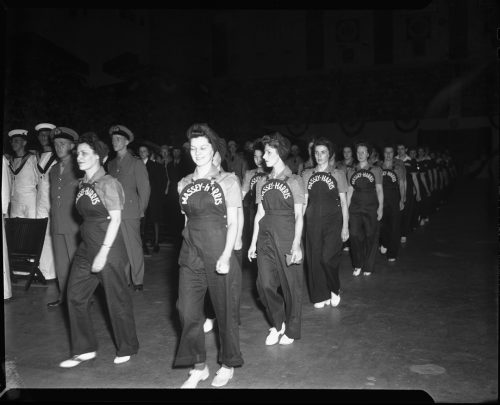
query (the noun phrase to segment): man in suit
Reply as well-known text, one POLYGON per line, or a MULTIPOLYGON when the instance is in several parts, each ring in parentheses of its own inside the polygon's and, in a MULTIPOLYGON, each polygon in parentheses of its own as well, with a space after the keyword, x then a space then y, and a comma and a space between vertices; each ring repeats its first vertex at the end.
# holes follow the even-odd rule
POLYGON ((126 246, 130 264, 126 269, 126 275, 133 284, 136 291, 143 290, 144 266, 144 256, 140 230, 140 219, 144 216, 149 200, 151 191, 148 174, 146 167, 140 158, 132 156, 127 147, 134 139, 133 133, 126 127, 122 125, 115 125, 110 128, 109 133, 112 138, 112 142, 113 148, 117 155, 108 165, 108 173, 119 180, 123 188, 125 195, 125 201, 122 215, 121 228, 126 246))
POLYGON ((157 253, 159 250, 159 228, 161 217, 161 209, 163 198, 167 184, 167 177, 166 172, 161 164, 157 163, 150 159, 150 151, 148 145, 141 145, 139 148, 139 155, 146 167, 150 183, 151 193, 145 217, 141 222, 143 244, 145 256, 149 254, 149 250, 145 242, 146 235, 146 228, 149 224, 153 224, 154 231, 153 252, 157 253))
POLYGON ((75 205, 75 200, 78 188, 78 178, 84 175, 78 168, 72 152, 79 135, 72 129, 63 127, 58 127, 52 130, 51 135, 58 161, 51 169, 49 173, 50 194, 50 228, 54 253, 55 270, 59 289, 58 299, 47 304, 50 307, 56 307, 62 304, 66 299, 66 289, 71 263, 79 243, 79 228, 80 218, 75 205))

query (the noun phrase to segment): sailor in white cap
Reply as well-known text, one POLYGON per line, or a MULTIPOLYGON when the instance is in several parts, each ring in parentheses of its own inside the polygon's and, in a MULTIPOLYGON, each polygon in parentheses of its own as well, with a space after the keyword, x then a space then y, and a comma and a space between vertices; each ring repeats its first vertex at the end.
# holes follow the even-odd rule
MULTIPOLYGON (((45 218, 49 217, 50 204, 49 193, 50 188, 49 183, 49 172, 56 163, 57 156, 53 151, 50 140, 51 131, 55 128, 55 125, 48 123, 41 123, 35 126, 35 130, 42 149, 38 157, 37 168, 38 175, 36 213, 36 218, 45 218)), ((40 259, 40 270, 46 279, 54 279, 56 276, 54 265, 54 260, 52 243, 52 239, 50 233, 50 219, 46 231, 45 239, 40 259)))
POLYGON ((147 170, 145 165, 142 160, 131 155, 127 148, 128 144, 134 140, 134 135, 128 128, 122 125, 115 125, 110 128, 109 133, 112 138, 112 146, 117 155, 108 165, 108 173, 119 180, 123 188, 125 195, 125 201, 122 213, 122 220, 120 225, 123 235, 129 258, 130 266, 126 266, 126 275, 128 279, 132 281, 135 290, 143 290, 144 266, 144 255, 140 231, 140 219, 144 217, 150 196, 150 184, 147 170))
POLYGON ((8 134, 13 152, 9 165, 11 173, 11 198, 10 217, 31 218, 36 218, 36 202, 38 174, 36 167, 37 163, 36 156, 25 150, 27 142, 28 131, 24 129, 13 129, 8 134))

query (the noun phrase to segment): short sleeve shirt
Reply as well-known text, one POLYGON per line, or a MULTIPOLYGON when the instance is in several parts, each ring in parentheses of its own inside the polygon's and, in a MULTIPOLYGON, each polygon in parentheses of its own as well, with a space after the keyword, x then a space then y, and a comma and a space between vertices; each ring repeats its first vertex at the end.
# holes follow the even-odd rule
POLYGON ((123 210, 125 196, 124 191, 119 181, 112 176, 105 173, 104 169, 101 166, 98 171, 94 175, 88 182, 90 183, 94 183, 94 187, 101 200, 108 211, 119 210, 123 210))
MULTIPOLYGON (((210 171, 204 178, 210 179, 213 177, 221 187, 224 194, 226 207, 233 207, 238 208, 242 206, 241 188, 239 179, 235 174, 217 170, 214 165, 210 171)), ((180 180, 178 184, 179 195, 186 185, 193 181, 193 177, 195 173, 192 173, 180 180)))
MULTIPOLYGON (((304 204, 305 200, 304 189, 302 179, 300 176, 293 174, 288 166, 285 166, 285 168, 281 174, 276 179, 284 180, 288 176, 287 183, 290 188, 294 200, 294 204, 304 204)), ((262 200, 261 190, 267 179, 265 178, 258 181, 256 185, 256 204, 260 203, 262 200)))
MULTIPOLYGON (((347 179, 346 175, 344 171, 340 169, 335 169, 330 166, 327 170, 334 178, 336 180, 337 184, 338 193, 346 193, 348 188, 347 179)), ((307 188, 310 177, 315 173, 315 169, 306 169, 302 175, 303 184, 304 188, 304 194, 308 196, 308 190, 307 188)))

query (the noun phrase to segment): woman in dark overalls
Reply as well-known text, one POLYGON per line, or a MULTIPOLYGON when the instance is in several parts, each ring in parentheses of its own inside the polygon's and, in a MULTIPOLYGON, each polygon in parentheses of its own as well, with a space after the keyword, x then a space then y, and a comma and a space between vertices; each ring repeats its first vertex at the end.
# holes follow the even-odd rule
POLYGON ((211 385, 219 387, 225 385, 233 376, 234 368, 243 365, 239 344, 238 313, 241 288, 241 272, 233 250, 236 238, 238 222, 238 207, 241 207, 241 191, 237 177, 232 173, 222 173, 211 163, 221 138, 206 124, 194 124, 187 131, 192 159, 196 165, 195 171, 181 180, 178 185, 181 207, 186 216, 186 225, 183 231, 184 239, 179 258, 179 296, 177 305, 179 312, 182 330, 179 345, 174 362, 175 366, 194 366, 189 377, 181 388, 195 388, 199 382, 208 379, 209 371, 205 363, 206 359, 205 341, 203 325, 205 319, 204 308, 205 295, 208 291, 218 323, 220 346, 219 361, 223 363, 211 385))
POLYGON ((313 148, 317 164, 314 169, 306 169, 302 175, 305 193, 305 200, 306 260, 310 295, 315 308, 322 308, 326 304, 335 307, 340 303, 340 287, 339 270, 342 251, 342 243, 349 238, 347 199, 346 201, 347 186, 346 173, 330 165, 330 158, 334 156, 333 144, 327 139, 319 138, 315 143, 313 148))
MULTIPOLYGON (((357 163, 353 155, 353 148, 350 144, 345 144, 342 149, 342 154, 343 160, 337 161, 336 164, 336 168, 342 171, 346 174, 346 181, 347 179, 347 175, 350 169, 354 168, 355 164, 357 163)), ((350 250, 350 241, 349 239, 343 243, 343 250, 347 252, 350 250)))
POLYGON ((371 166, 368 162, 370 152, 368 143, 358 143, 355 147, 359 163, 349 170, 348 179, 348 191, 347 198, 349 210, 349 230, 351 245, 352 260, 354 269, 353 275, 358 277, 363 268, 363 275, 370 275, 373 271, 374 264, 378 245, 379 233, 379 222, 382 218, 383 214, 383 204, 384 198, 382 184, 382 171, 379 167, 371 166))
POLYGON ((248 244, 250 243, 253 233, 253 227, 255 216, 257 211, 256 196, 256 185, 258 181, 266 177, 268 172, 266 169, 263 158, 264 152, 264 147, 261 140, 255 141, 253 146, 254 152, 253 158, 256 168, 249 170, 246 172, 242 186, 242 196, 244 205, 248 208, 248 214, 245 218, 244 235, 248 235, 248 244))
POLYGON ((394 159, 394 146, 384 146, 384 160, 380 165, 382 172, 384 200, 383 201, 383 217, 381 221, 380 238, 380 250, 382 254, 387 254, 388 261, 393 262, 396 260, 399 248, 400 238, 400 228, 402 212, 404 208, 405 188, 405 178, 406 176, 404 164, 400 161, 394 159))
POLYGON ((90 301, 95 290, 99 284, 103 286, 117 352, 113 363, 118 364, 128 361, 131 355, 136 354, 139 346, 137 338, 131 297, 123 269, 128 262, 125 245, 120 230, 121 214, 124 202, 124 193, 121 185, 115 178, 106 174, 102 166, 103 144, 95 134, 84 135, 78 140, 77 161, 80 169, 86 172, 80 184, 76 199, 76 207, 84 220, 80 228, 82 241, 74 257, 69 277, 67 290, 72 352, 74 356, 70 359, 62 362, 60 366, 66 368, 74 367, 82 362, 96 357, 97 341, 92 327, 90 301))
POLYGON ((262 138, 265 149, 264 158, 266 165, 273 169, 266 179, 260 180, 257 184, 257 200, 258 205, 252 240, 248 253, 249 261, 256 257, 258 267, 257 288, 259 297, 265 308, 272 327, 265 341, 266 345, 280 344, 285 345, 293 343, 294 339, 300 338, 301 320, 301 306, 303 286, 303 273, 301 241, 303 225, 303 212, 304 194, 301 177, 293 174, 284 163, 290 149, 290 142, 278 132, 262 138), (277 290, 281 287, 282 295, 277 290))
POLYGON ((418 217, 417 219, 420 226, 422 226, 429 222, 429 217, 431 208, 430 205, 431 192, 428 174, 429 171, 428 162, 424 157, 424 149, 420 146, 414 156, 411 155, 415 152, 412 149, 410 152, 410 157, 415 158, 417 163, 417 169, 418 173, 417 178, 419 182, 420 194, 420 200, 417 204, 418 217))

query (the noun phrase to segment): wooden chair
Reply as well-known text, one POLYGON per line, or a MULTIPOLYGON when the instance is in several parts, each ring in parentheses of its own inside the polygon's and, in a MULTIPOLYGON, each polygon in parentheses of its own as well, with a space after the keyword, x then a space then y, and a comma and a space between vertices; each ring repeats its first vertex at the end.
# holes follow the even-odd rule
POLYGON ((9 258, 11 279, 14 283, 18 278, 27 278, 24 290, 28 290, 32 282, 36 279, 43 284, 47 284, 45 278, 39 268, 39 263, 44 243, 48 218, 35 219, 23 218, 5 218, 5 228, 9 258))

